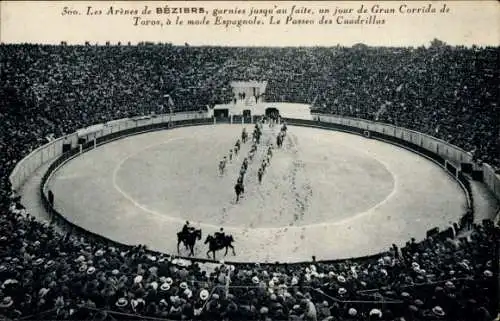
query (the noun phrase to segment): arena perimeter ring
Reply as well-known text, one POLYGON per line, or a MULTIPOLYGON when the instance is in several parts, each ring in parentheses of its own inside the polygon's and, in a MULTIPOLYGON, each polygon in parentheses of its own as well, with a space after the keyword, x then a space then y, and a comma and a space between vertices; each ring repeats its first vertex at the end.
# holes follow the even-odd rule
MULTIPOLYGON (((348 258, 380 253, 393 243, 401 245, 412 237, 423 239, 427 230, 435 226, 446 227, 463 213, 466 202, 465 194, 457 182, 440 167, 422 156, 394 145, 352 134, 329 130, 297 126, 289 126, 283 149, 276 149, 262 184, 258 184, 256 173, 263 155, 265 142, 274 141, 280 127, 269 128, 266 124, 256 159, 250 164, 245 180, 245 197, 236 205, 233 187, 244 156, 248 153, 250 143, 245 144, 221 177, 218 173, 218 162, 233 146, 245 126, 250 133, 254 125, 218 124, 170 129, 134 135, 110 142, 77 156, 55 171, 46 184, 56 194, 54 208, 71 222, 95 233, 124 244, 146 244, 150 249, 173 254, 177 253, 177 234, 186 220, 203 230, 202 240, 197 242, 194 253, 197 258, 206 258, 207 245, 203 244, 207 235, 212 234, 221 227, 235 238, 236 256, 219 251, 216 258, 234 262, 297 262, 310 260, 313 254, 319 260, 348 258)), ((181 247, 180 255, 187 256, 189 252, 181 247)))

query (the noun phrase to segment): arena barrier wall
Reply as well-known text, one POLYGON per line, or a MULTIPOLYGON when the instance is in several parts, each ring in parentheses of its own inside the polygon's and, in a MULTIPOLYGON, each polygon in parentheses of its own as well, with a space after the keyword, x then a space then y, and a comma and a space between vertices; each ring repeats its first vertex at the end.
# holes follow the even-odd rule
MULTIPOLYGON (((62 215, 53 209, 48 202, 44 189, 44 185, 52 173, 65 162, 81 153, 111 141, 131 135, 139 134, 145 132, 185 126, 204 125, 223 123, 230 123, 229 119, 223 119, 208 118, 206 113, 185 113, 155 115, 115 120, 106 123, 101 126, 92 126, 85 131, 80 131, 60 138, 37 149, 20 161, 11 174, 10 179, 15 190, 19 189, 27 178, 35 172, 39 167, 48 162, 55 159, 43 176, 40 188, 42 203, 54 222, 74 234, 89 236, 95 240, 116 246, 134 247, 131 245, 121 244, 91 232, 71 223, 62 215), (68 144, 70 148, 67 152, 63 153, 63 144, 68 144)), ((457 179, 470 194, 470 187, 469 182, 464 176, 455 163, 450 163, 448 155, 457 160, 472 160, 471 155, 463 155, 461 150, 427 135, 393 126, 355 119, 344 118, 328 115, 315 115, 315 120, 289 119, 290 124, 314 127, 325 127, 338 130, 398 143, 405 141, 408 147, 422 153, 441 165, 445 168, 454 169, 457 179)), ((486 182, 490 181, 498 189, 499 183, 493 169, 488 165, 484 165, 489 172, 485 174, 486 182)), ((364 260, 383 256, 388 252, 383 252, 370 256, 351 258, 352 261, 364 260)), ((452 234, 451 227, 439 233, 435 236, 445 238, 452 234)), ((192 261, 211 262, 211 260, 188 258, 192 261)), ((328 260, 323 263, 335 262, 340 260, 328 260)), ((243 122, 248 123, 247 118, 243 122)))
POLYGON ((471 168, 475 171, 482 173, 483 181, 488 187, 495 197, 500 200, 500 177, 490 165, 485 163, 481 165, 476 164, 473 160, 473 155, 465 150, 429 135, 392 125, 372 121, 326 114, 313 113, 313 120, 320 123, 326 123, 335 124, 342 128, 343 126, 346 131, 355 132, 362 135, 362 130, 368 130, 372 135, 375 133, 381 134, 378 137, 384 136, 385 139, 393 140, 395 139, 409 143, 414 147, 421 147, 420 151, 428 156, 437 155, 446 162, 449 163, 459 172, 469 173, 471 168))
POLYGON ((19 191, 26 180, 30 176, 43 165, 52 160, 62 155, 63 151, 63 144, 68 144, 71 149, 78 147, 78 140, 87 142, 100 137, 133 128, 155 124, 163 124, 175 121, 180 125, 184 122, 199 119, 207 119, 207 113, 189 112, 183 113, 155 115, 115 120, 102 124, 93 125, 79 130, 74 133, 61 137, 38 148, 33 151, 19 162, 9 176, 10 183, 15 191, 19 191))

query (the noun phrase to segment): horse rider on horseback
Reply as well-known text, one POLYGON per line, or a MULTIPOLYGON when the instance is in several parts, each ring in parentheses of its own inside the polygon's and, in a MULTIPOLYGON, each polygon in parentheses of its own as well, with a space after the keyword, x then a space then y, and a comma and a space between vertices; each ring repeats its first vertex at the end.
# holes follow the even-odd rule
POLYGON ((186 221, 186 222, 182 229, 182 233, 185 235, 189 235, 188 234, 193 232, 194 231, 194 227, 190 226, 190 225, 189 221, 186 221))
POLYGON ((218 244, 221 246, 223 245, 225 237, 224 229, 221 227, 219 231, 214 233, 214 236, 218 244))

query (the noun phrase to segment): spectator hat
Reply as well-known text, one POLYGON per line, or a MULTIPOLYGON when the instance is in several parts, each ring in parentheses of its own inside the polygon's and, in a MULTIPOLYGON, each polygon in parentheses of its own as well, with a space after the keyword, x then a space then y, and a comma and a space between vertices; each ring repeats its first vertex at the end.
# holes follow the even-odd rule
POLYGON ((254 284, 258 284, 259 282, 259 278, 256 276, 255 275, 252 279, 252 281, 254 284))
POLYGON ((137 275, 134 279, 134 283, 141 283, 143 279, 144 278, 140 275, 137 275))
POLYGON ((0 303, 0 308, 7 308, 11 306, 12 306, 13 302, 12 298, 9 296, 5 297, 4 297, 0 303))
POLYGON ((33 265, 37 266, 42 264, 44 262, 43 258, 39 258, 34 261, 36 262, 33 262, 33 265))
POLYGON ((170 285, 174 282, 173 281, 171 277, 167 277, 165 281, 168 285, 170 285))
POLYGON ((39 297, 44 297, 50 290, 51 289, 43 288, 41 289, 40 289, 39 293, 39 297))
POLYGON ((209 296, 209 292, 205 289, 203 289, 202 291, 201 289, 200 295, 200 299, 204 301, 207 300, 209 296))
POLYGON ((376 309, 372 309, 369 314, 370 316, 375 315, 377 315, 379 318, 382 317, 382 311, 378 309, 374 308, 376 309))
POLYGON ((345 277, 344 277, 340 275, 337 277, 338 282, 343 283, 347 282, 346 281, 345 277))
POLYGON ((338 293, 341 295, 345 294, 346 292, 347 294, 347 290, 345 288, 341 287, 340 289, 339 287, 338 293))
POLYGON ((124 307, 128 305, 128 302, 126 298, 122 297, 118 299, 115 304, 118 307, 124 307))
POLYGON ((351 316, 356 316, 357 314, 357 310, 355 308, 351 308, 348 310, 348 314, 351 316))
POLYGON ((95 267, 92 266, 87 269, 87 274, 90 275, 94 274, 96 270, 95 267))
POLYGON ((115 270, 112 270, 111 274, 112 272, 112 275, 118 275, 119 274, 119 270, 117 269, 113 269, 115 270))
POLYGON ((49 260, 45 265, 45 268, 49 268, 53 266, 55 263, 53 260, 49 260))
POLYGON ((188 288, 188 286, 186 282, 181 282, 180 284, 180 288, 184 290, 188 288))
POLYGON ((7 279, 7 280, 3 282, 2 288, 6 288, 4 287, 10 284, 15 284, 19 283, 17 280, 13 279, 7 279))
POLYGON ((489 270, 485 270, 483 273, 485 277, 492 277, 493 275, 493 273, 489 270))
POLYGON ((166 283, 162 283, 161 287, 160 285, 160 290, 163 291, 168 291, 170 289, 170 285, 169 284, 165 282, 166 283))
POLYGON ((444 316, 445 314, 444 310, 439 306, 435 306, 432 310, 435 315, 440 316, 444 316))
POLYGON ((155 281, 154 281, 150 283, 150 286, 155 290, 157 290, 158 286, 158 283, 155 281))

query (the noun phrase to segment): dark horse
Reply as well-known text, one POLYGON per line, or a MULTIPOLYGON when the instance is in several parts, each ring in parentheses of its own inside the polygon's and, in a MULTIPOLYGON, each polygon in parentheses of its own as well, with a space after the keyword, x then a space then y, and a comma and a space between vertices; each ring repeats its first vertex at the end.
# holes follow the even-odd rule
POLYGON ((182 232, 183 231, 177 233, 178 242, 177 245, 178 255, 179 253, 179 246, 181 242, 190 250, 190 252, 189 256, 194 256, 194 248, 196 241, 197 240, 201 240, 202 236, 202 232, 201 229, 197 229, 192 232, 186 232, 188 233, 182 232))
POLYGON ((238 202, 242 193, 244 193, 244 187, 242 182, 238 182, 234 187, 236 195, 236 202, 238 202))
POLYGON ((221 250, 225 248, 226 250, 224 256, 226 256, 228 252, 228 248, 231 248, 233 252, 233 255, 236 255, 235 250, 232 244, 234 241, 232 235, 225 235, 223 240, 221 240, 221 242, 211 235, 208 235, 205 241, 205 244, 209 243, 209 249, 207 252, 207 257, 210 257, 209 254, 211 251, 213 254, 213 258, 215 261, 215 252, 221 250))

